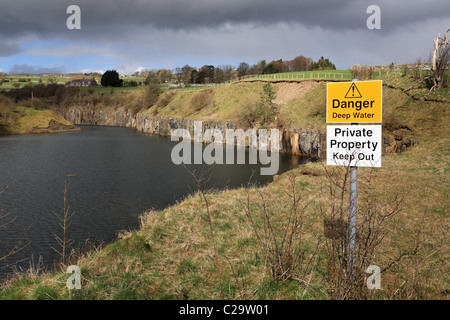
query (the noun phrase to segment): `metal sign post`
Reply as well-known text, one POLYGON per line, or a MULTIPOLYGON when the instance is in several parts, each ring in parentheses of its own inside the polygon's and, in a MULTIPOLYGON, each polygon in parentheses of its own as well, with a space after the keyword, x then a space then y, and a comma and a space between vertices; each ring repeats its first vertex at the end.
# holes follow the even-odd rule
MULTIPOLYGON (((353 282, 354 280, 354 268, 356 257, 356 239, 357 217, 357 181, 358 171, 357 166, 351 166, 350 171, 350 196, 349 229, 349 243, 348 266, 348 272, 353 282)), ((352 79, 352 82, 356 82, 360 79, 354 78, 356 79, 352 79)), ((352 123, 352 125, 359 125, 356 123, 352 123)))
MULTIPOLYGON (((355 275, 353 271, 355 263, 356 257, 356 214, 357 212, 356 207, 358 196, 358 166, 351 166, 350 169, 350 214, 348 218, 348 271, 353 282, 355 279, 355 275)), ((359 79, 352 79, 352 82, 357 82, 359 79)), ((357 123, 353 123, 351 124, 357 126, 357 123)))
POLYGON ((355 263, 356 253, 356 237, 357 215, 357 179, 358 171, 357 166, 351 166, 350 171, 350 202, 349 225, 349 243, 348 266, 348 271, 353 281, 354 279, 353 267, 355 263))
POLYGON ((378 80, 361 82, 357 79, 352 79, 352 82, 336 82, 327 84, 327 124, 344 123, 351 123, 351 125, 335 125, 327 126, 327 165, 350 166, 350 209, 348 223, 348 248, 347 275, 355 282, 355 269, 357 253, 357 188, 358 166, 367 167, 381 167, 382 144, 381 135, 381 125, 366 125, 358 126, 358 123, 382 123, 382 81, 378 80))
MULTIPOLYGON (((356 165, 350 167, 350 196, 349 229, 349 243, 348 266, 348 272, 353 282, 354 280, 354 268, 356 257, 356 239, 357 217, 357 182, 358 170, 356 165)), ((352 79, 352 82, 356 82, 360 79, 354 78, 356 79, 352 79)), ((352 123, 352 125, 359 125, 356 123, 352 123)))

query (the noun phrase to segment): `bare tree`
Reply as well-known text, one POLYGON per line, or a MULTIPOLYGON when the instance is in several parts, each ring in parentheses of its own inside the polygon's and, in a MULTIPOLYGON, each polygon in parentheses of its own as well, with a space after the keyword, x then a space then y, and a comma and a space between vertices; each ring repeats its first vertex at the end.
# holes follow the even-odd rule
MULTIPOLYGON (((2 256, 0 256, 0 261, 2 261, 15 254, 23 249, 27 246, 28 246, 29 242, 25 242, 25 238, 29 229, 32 225, 28 226, 20 240, 2 256)), ((11 213, 10 212, 6 213, 4 211, 3 200, 1 200, 0 207, 0 229, 2 228, 6 228, 7 226, 15 221, 15 217, 14 217, 10 219, 8 217, 11 213), (9 220, 5 222, 3 220, 7 218, 9 219, 9 220)), ((3 193, 7 190, 7 186, 1 190, 0 191, 0 197, 3 197, 3 193)))
POLYGON ((450 30, 449 28, 445 34, 444 38, 440 38, 440 33, 434 41, 434 46, 432 62, 431 71, 431 80, 433 81, 433 85, 431 89, 433 91, 442 87, 445 77, 445 73, 448 68, 449 56, 449 43, 447 39, 447 34, 450 30))
POLYGON ((314 196, 307 198, 299 188, 298 179, 298 175, 291 173, 288 177, 289 186, 287 187, 286 194, 290 199, 290 203, 283 201, 277 201, 279 195, 274 196, 269 189, 256 189, 257 195, 257 199, 252 199, 248 190, 244 205, 245 211, 246 223, 256 236, 260 252, 268 264, 270 271, 271 279, 276 282, 288 280, 289 279, 298 281, 309 286, 309 282, 305 280, 309 271, 311 275, 312 258, 315 259, 315 252, 312 257, 308 258, 303 247, 304 223, 305 214, 316 197, 314 196), (273 215, 276 211, 277 215, 273 215))
POLYGON ((237 69, 238 77, 242 77, 247 75, 250 69, 250 68, 249 64, 245 62, 241 62, 238 67, 237 69))
POLYGON ((71 184, 71 179, 77 175, 71 174, 66 176, 64 180, 64 185, 62 186, 63 198, 63 211, 61 216, 55 214, 59 225, 62 231, 62 236, 54 235, 54 236, 58 245, 61 248, 60 251, 52 247, 61 257, 60 263, 63 264, 66 262, 66 252, 69 247, 73 242, 72 240, 68 239, 67 235, 68 229, 71 223, 71 219, 75 213, 69 213, 68 196, 71 184))
MULTIPOLYGON (((199 194, 202 199, 205 203, 206 207, 206 216, 209 228, 214 254, 214 263, 220 275, 221 271, 218 259, 218 252, 214 233, 213 220, 213 215, 210 209, 210 203, 207 196, 212 190, 207 187, 212 177, 212 173, 211 172, 214 166, 202 166, 201 171, 196 175, 195 169, 191 170, 185 165, 183 165, 187 172, 191 175, 196 186, 199 194)), ((222 281, 220 281, 221 298, 224 299, 224 293, 222 285, 222 281)))
POLYGON ((404 91, 408 91, 418 84, 424 81, 429 80, 432 84, 429 92, 434 92, 439 89, 445 86, 446 80, 446 72, 448 68, 450 53, 450 46, 448 46, 449 42, 447 39, 447 35, 450 30, 449 28, 441 39, 440 34, 434 41, 434 47, 432 55, 432 59, 430 73, 412 85, 404 91))

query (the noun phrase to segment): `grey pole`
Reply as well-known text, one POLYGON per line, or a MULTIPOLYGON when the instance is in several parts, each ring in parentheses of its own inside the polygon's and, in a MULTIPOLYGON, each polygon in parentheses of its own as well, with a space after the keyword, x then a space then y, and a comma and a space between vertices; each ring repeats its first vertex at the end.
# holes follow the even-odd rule
MULTIPOLYGON (((354 279, 354 268, 356 257, 356 238, 357 216, 357 166, 351 166, 350 171, 350 203, 349 226, 349 245, 348 264, 348 268, 349 274, 353 282, 354 279)), ((352 79, 353 83, 359 80, 357 79, 352 79)), ((357 125, 357 123, 352 123, 352 125, 357 125)))
POLYGON ((356 166, 352 166, 350 170, 350 204, 349 227, 349 248, 348 267, 349 273, 353 281, 354 277, 353 268, 355 263, 356 255, 356 237, 357 215, 357 175, 358 171, 356 166))

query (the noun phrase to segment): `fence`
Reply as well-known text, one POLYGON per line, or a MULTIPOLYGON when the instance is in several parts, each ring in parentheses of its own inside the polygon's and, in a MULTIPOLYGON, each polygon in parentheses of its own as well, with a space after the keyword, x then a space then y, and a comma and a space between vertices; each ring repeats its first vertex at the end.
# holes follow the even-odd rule
POLYGON ((245 76, 240 78, 241 80, 250 79, 259 79, 282 80, 293 80, 298 79, 296 80, 315 79, 350 79, 352 74, 348 73, 324 72, 311 72, 309 73, 290 73, 292 74, 287 73, 275 74, 257 75, 253 75, 245 76))
POLYGON ((177 88, 173 87, 168 89, 180 91, 191 91, 198 90, 220 86, 231 83, 239 81, 264 80, 297 80, 320 79, 352 79, 351 73, 322 72, 306 72, 304 73, 284 73, 276 74, 254 75, 249 75, 241 77, 238 79, 216 84, 212 83, 206 84, 192 84, 188 87, 182 88, 177 88))

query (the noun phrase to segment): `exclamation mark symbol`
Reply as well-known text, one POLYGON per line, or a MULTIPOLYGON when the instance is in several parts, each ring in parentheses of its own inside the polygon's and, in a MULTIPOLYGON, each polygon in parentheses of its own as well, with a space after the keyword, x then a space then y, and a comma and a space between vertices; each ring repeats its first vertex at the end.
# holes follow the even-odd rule
POLYGON ((345 96, 345 98, 362 98, 362 96, 358 88, 355 83, 352 83, 345 96))

